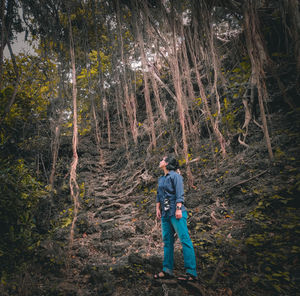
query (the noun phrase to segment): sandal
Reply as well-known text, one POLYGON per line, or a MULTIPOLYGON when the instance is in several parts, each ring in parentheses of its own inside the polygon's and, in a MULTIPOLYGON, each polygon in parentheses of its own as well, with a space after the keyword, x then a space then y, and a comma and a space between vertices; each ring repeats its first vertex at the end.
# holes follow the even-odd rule
POLYGON ((169 279, 173 278, 173 275, 170 274, 163 271, 162 271, 158 273, 153 275, 154 279, 158 280, 159 279, 169 279))
POLYGON ((187 283, 188 282, 197 282, 197 277, 194 276, 188 273, 186 275, 178 277, 177 280, 181 282, 187 283))

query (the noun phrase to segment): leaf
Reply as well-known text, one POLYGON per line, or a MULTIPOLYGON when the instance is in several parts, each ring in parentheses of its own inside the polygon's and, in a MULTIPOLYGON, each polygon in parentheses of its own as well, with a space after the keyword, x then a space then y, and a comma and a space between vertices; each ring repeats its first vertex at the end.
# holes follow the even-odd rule
POLYGON ((273 287, 279 292, 283 291, 282 290, 281 287, 277 284, 274 284, 273 287))
POLYGON ((241 69, 240 68, 236 68, 231 72, 237 73, 241 72, 241 69))

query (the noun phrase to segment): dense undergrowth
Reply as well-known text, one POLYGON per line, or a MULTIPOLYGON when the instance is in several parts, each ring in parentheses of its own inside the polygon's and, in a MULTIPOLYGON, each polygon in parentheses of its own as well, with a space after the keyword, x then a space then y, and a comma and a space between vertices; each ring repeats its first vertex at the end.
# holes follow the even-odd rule
MULTIPOLYGON (((185 187, 186 202, 189 212, 189 228, 195 247, 201 284, 207 295, 281 295, 297 295, 299 276, 299 183, 299 112, 280 112, 273 115, 275 120, 272 131, 275 159, 273 163, 268 160, 262 137, 254 133, 249 138, 250 148, 234 146, 225 159, 212 147, 213 143, 207 137, 190 154, 191 159, 198 158, 192 165, 195 188, 185 187)), ((2 213, 2 227, 1 260, 2 264, 1 287, 3 293, 23 293, 29 295, 39 277, 38 272, 54 273, 61 272, 68 266, 64 253, 67 249, 70 224, 72 219, 72 207, 69 199, 67 186, 63 182, 58 192, 52 194, 52 202, 45 200, 48 193, 42 189, 42 185, 31 176, 21 159, 14 167, 7 167, 5 173, 1 174, 7 199, 2 199, 3 207, 11 211, 2 213), (65 243, 55 242, 61 236, 65 236, 65 243), (17 179, 18 187, 12 186, 17 179), (30 280, 30 285, 23 282, 30 280), (14 202, 14 207, 8 206, 14 202)), ((167 136, 155 152, 145 157, 144 167, 152 176, 151 180, 140 184, 135 191, 136 200, 135 204, 141 218, 154 221, 154 206, 156 186, 156 180, 160 173, 157 167, 158 160, 172 147, 167 136)), ((129 281, 127 285, 128 290, 147 285, 149 271, 139 265, 134 265, 126 270, 127 277, 123 274, 117 276, 129 281)), ((130 167, 121 152, 124 148, 120 147, 112 151, 118 164, 114 170, 120 174, 132 174, 140 164, 140 154, 133 154, 130 167)), ((91 200, 82 183, 81 188, 82 213, 88 212, 91 200)), ((87 231, 83 220, 79 220, 77 234, 87 231)), ((185 178, 185 166, 182 162, 182 173, 185 178)), ((178 265, 179 270, 181 260, 177 253, 178 265)), ((82 164, 83 169, 88 170, 85 164, 82 164)), ((114 289, 108 289, 112 294, 114 289)))

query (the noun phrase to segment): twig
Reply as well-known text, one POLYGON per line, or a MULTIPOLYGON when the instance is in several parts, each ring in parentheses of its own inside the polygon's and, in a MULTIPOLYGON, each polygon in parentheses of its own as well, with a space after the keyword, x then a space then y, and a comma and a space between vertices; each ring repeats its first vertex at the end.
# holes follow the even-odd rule
POLYGON ((257 175, 254 176, 246 180, 244 180, 240 182, 235 184, 228 189, 228 192, 235 187, 243 184, 262 175, 266 173, 268 170, 266 170, 262 172, 257 175))
POLYGON ((246 134, 243 134, 244 138, 244 140, 241 140, 240 136, 241 138, 241 135, 238 136, 238 142, 242 145, 247 148, 249 148, 249 145, 245 143, 246 134))
POLYGON ((217 226, 221 226, 220 225, 223 221, 216 218, 215 215, 215 211, 213 210, 210 215, 212 219, 213 219, 217 226))
POLYGON ((253 122, 260 128, 263 129, 263 125, 259 124, 254 118, 253 122))
POLYGON ((40 154, 40 157, 43 169, 47 182, 47 185, 49 183, 47 173, 43 159, 42 154, 40 154))
POLYGON ((196 162, 200 160, 200 157, 196 157, 198 158, 193 159, 187 162, 190 163, 196 162))

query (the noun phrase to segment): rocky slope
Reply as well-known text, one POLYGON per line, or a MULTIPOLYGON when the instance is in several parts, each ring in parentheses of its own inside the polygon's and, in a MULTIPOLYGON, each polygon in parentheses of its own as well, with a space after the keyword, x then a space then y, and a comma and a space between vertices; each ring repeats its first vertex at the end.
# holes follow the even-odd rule
MULTIPOLYGON (((213 150, 208 139, 204 139, 191 157, 199 159, 192 164, 196 188, 185 187, 186 204, 189 211, 188 223, 196 254, 200 282, 186 286, 179 285, 176 280, 154 281, 152 275, 161 269, 163 251, 159 221, 155 217, 155 198, 156 182, 159 175, 157 164, 161 156, 167 148, 163 143, 150 157, 138 150, 143 148, 133 148, 132 157, 128 158, 117 133, 111 146, 102 146, 103 157, 100 161, 98 150, 87 137, 80 140, 80 160, 78 169, 81 207, 76 224, 74 244, 69 250, 69 233, 71 210, 63 211, 56 217, 57 225, 49 239, 41 242, 34 264, 35 268, 22 283, 22 291, 28 291, 23 295, 175 295, 297 295, 299 279, 299 192, 300 188, 299 155, 300 136, 299 131, 299 112, 277 115, 273 120, 272 135, 275 158, 273 163, 269 162, 261 131, 252 127, 253 134, 248 137, 250 148, 246 149, 232 143, 227 158, 223 159, 213 150)), ((180 243, 177 238, 175 249, 175 275, 184 273, 180 243)), ((185 178, 184 167, 181 172, 185 178)))

